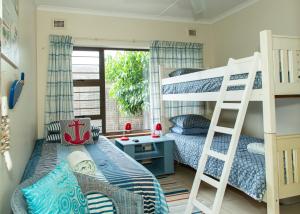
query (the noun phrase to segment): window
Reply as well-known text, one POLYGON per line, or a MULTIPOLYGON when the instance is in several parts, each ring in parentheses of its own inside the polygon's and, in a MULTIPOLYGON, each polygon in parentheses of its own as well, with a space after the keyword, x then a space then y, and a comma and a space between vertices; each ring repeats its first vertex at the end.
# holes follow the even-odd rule
POLYGON ((134 130, 143 130, 148 128, 149 112, 145 110, 146 105, 144 99, 147 95, 147 71, 149 60, 149 55, 147 50, 114 49, 96 48, 91 48, 75 47, 73 52, 72 61, 72 69, 74 88, 74 111, 75 117, 90 117, 93 125, 99 126, 103 134, 110 133, 117 133, 122 131, 125 122, 131 122, 134 130), (130 98, 129 94, 133 95, 130 98))
POLYGON ((102 131, 102 133, 105 132, 105 113, 104 108, 105 104, 104 93, 104 72, 101 66, 101 54, 103 57, 103 53, 101 50, 90 48, 74 48, 72 59, 72 69, 74 88, 74 113, 75 117, 90 117, 92 121, 92 124, 98 126, 102 131))

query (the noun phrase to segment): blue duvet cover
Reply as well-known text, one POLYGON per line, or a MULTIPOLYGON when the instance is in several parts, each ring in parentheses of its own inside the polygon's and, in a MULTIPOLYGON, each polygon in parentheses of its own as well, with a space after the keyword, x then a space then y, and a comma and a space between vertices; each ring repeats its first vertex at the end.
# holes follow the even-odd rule
POLYGON ((103 137, 100 137, 97 143, 83 146, 65 146, 59 143, 46 143, 42 140, 37 142, 33 153, 26 167, 22 180, 24 180, 34 175, 46 173, 53 169, 57 163, 66 158, 72 151, 79 150, 89 154, 97 165, 97 170, 96 177, 101 180, 105 181, 117 186, 142 195, 144 200, 144 213, 156 213, 163 214, 168 213, 168 209, 163 192, 156 178, 145 168, 115 146, 107 139, 103 137))
MULTIPOLYGON (((262 139, 245 136, 241 136, 240 139, 231 171, 229 179, 229 184, 239 189, 258 201, 262 200, 266 189, 265 170, 265 159, 264 155, 249 153, 247 149, 247 145, 254 142, 263 143, 262 139)), ((207 135, 190 136, 173 133, 168 133, 167 136, 175 140, 175 157, 177 161, 193 168, 197 169, 199 159, 201 155, 205 141, 207 135)), ((210 157, 209 158, 205 168, 205 173, 216 178, 220 178, 223 166, 223 161, 210 157)), ((217 134, 214 138, 213 143, 211 148, 216 151, 226 154, 231 136, 224 134, 217 134)))
MULTIPOLYGON (((192 93, 198 93, 211 92, 215 92, 219 91, 223 80, 223 77, 217 77, 215 78, 203 79, 199 80, 184 82, 171 84, 163 85, 162 88, 162 93, 165 94, 171 94, 192 93)), ((258 89, 262 88, 262 83, 261 72, 257 72, 254 85, 253 87, 254 89, 258 89)), ((242 79, 246 78, 248 74, 240 74, 236 75, 232 75, 231 78, 233 80, 238 79, 242 79)), ((244 88, 244 86, 236 86, 232 87, 229 87, 228 90, 240 90, 244 88)))

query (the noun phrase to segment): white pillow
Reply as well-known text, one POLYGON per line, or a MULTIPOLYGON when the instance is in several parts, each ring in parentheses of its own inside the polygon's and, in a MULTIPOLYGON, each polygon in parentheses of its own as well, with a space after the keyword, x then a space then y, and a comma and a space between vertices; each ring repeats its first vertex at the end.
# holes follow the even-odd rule
POLYGON ((248 152, 256 154, 264 155, 265 153, 265 147, 263 143, 251 143, 247 145, 247 148, 248 152))

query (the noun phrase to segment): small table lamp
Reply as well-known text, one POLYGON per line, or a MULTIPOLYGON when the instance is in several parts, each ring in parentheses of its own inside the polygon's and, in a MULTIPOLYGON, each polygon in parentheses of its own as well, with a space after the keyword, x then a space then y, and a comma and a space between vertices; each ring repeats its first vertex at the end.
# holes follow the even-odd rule
POLYGON ((159 138, 161 135, 162 127, 161 123, 157 123, 154 127, 154 128, 153 132, 151 136, 153 137, 151 138, 159 138))
POLYGON ((132 130, 132 126, 130 122, 127 122, 124 127, 123 137, 122 135, 121 140, 123 141, 127 141, 130 139, 126 136, 126 132, 132 130))

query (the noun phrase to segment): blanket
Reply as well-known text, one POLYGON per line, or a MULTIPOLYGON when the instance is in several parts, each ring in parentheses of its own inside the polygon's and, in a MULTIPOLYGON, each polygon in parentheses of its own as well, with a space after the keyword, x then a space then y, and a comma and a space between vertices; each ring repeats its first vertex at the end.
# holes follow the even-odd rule
POLYGON ((168 207, 162 190, 157 180, 151 172, 150 172, 144 167, 122 151, 117 148, 114 144, 104 137, 100 137, 97 143, 93 144, 76 146, 65 146, 59 143, 46 143, 42 140, 38 141, 36 145, 33 153, 26 167, 22 180, 24 180, 34 175, 43 174, 50 171, 62 160, 66 159, 67 156, 73 152, 79 150, 87 154, 92 158, 96 165, 96 170, 95 177, 100 180, 104 181, 143 196, 144 204, 144 212, 147 213, 163 214, 168 213, 168 207))

